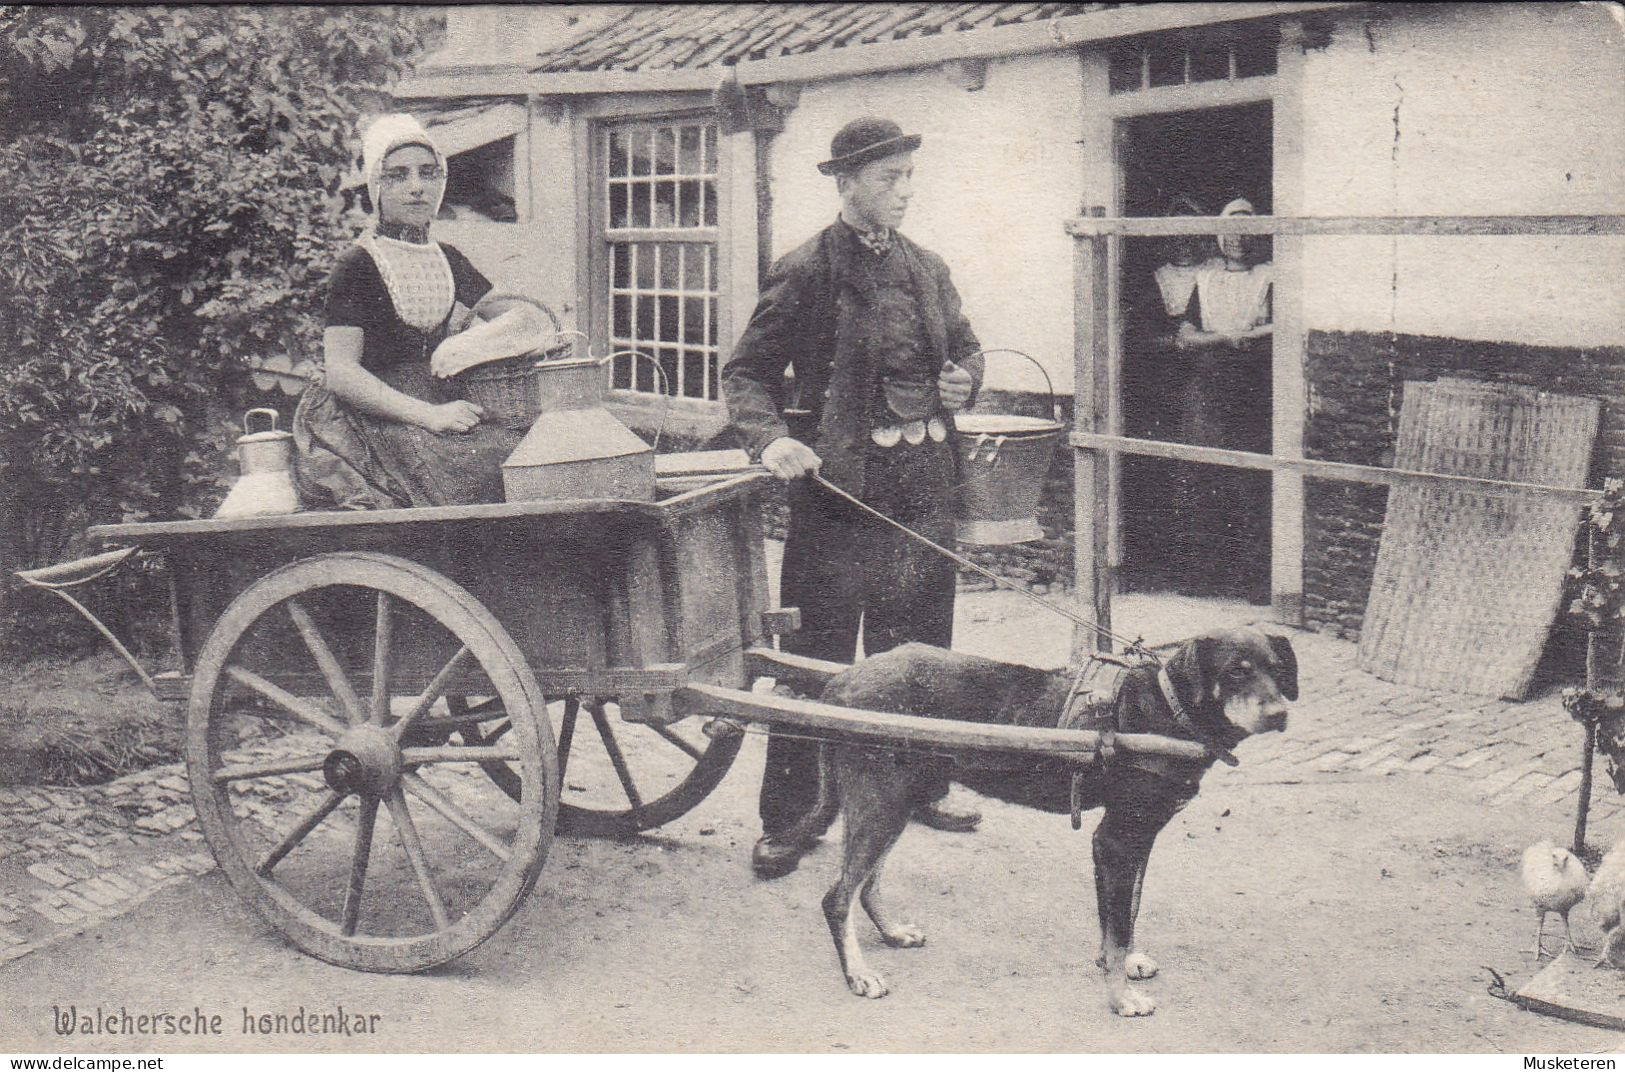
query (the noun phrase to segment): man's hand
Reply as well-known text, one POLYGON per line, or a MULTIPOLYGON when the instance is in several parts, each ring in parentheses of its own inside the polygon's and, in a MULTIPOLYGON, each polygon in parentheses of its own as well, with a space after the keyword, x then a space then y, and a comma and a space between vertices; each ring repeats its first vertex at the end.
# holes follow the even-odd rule
POLYGON ((761 462, 771 473, 782 480, 787 481, 818 471, 821 466, 821 458, 807 445, 789 436, 782 436, 772 441, 762 452, 761 462))
POLYGON ((431 406, 422 423, 423 427, 438 434, 460 434, 469 432, 479 423, 483 416, 483 409, 475 403, 461 400, 431 406))
POLYGON ((943 407, 950 412, 955 412, 962 408, 970 398, 973 387, 973 381, 969 371, 950 361, 945 361, 940 371, 937 383, 940 401, 943 407))

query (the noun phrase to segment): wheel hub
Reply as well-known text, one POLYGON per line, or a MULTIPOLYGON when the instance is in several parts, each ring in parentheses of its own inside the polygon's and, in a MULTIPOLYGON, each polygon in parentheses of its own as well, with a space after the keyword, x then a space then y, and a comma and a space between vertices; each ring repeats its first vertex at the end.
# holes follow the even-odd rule
POLYGON ((323 775, 329 787, 337 791, 381 796, 394 787, 399 780, 403 766, 401 751, 392 734, 378 725, 354 726, 342 736, 323 762, 323 775))

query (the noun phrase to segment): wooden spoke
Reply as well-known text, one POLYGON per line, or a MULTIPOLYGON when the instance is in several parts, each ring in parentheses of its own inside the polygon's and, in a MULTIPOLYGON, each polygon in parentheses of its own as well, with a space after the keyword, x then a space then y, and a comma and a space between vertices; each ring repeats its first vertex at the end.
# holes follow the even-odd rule
POLYGON ((407 766, 415 766, 428 763, 501 761, 518 762, 521 758, 515 749, 485 746, 470 747, 450 746, 402 748, 403 763, 407 766))
POLYGON ((372 686, 370 701, 370 719, 374 724, 381 725, 386 721, 389 710, 390 699, 389 682, 392 656, 393 622, 392 598, 387 592, 379 591, 376 595, 376 620, 372 686))
POLYGON ((568 768, 569 755, 579 709, 579 701, 575 698, 566 700, 558 748, 559 766, 561 773, 568 768))
POLYGON ((254 672, 231 664, 223 670, 227 676, 269 700, 298 720, 333 736, 341 735, 346 729, 343 723, 305 699, 292 695, 254 672))
POLYGON ((289 613, 332 691, 352 723, 365 722, 365 712, 359 697, 315 622, 297 599, 288 599, 286 605, 289 613))
POLYGON ((640 808, 644 805, 632 778, 630 770, 615 737, 607 716, 599 705, 594 704, 587 707, 617 776, 629 801, 634 808, 640 808))
POLYGON ((422 695, 417 698, 412 707, 393 728, 396 740, 400 741, 411 725, 423 716, 443 694, 454 676, 470 655, 470 650, 466 645, 461 647, 440 670, 422 695))
POLYGON ((409 771, 403 774, 402 781, 407 790, 499 859, 505 862, 512 856, 508 847, 481 826, 455 803, 441 793, 415 772, 409 771))
POLYGON ((345 800, 345 794, 335 791, 329 791, 326 797, 314 808, 274 847, 267 853, 255 867, 255 873, 263 877, 268 877, 277 864, 284 858, 330 814, 345 800))
POLYGON ((354 936, 358 922, 364 881, 368 868, 372 838, 378 807, 378 798, 363 795, 360 799, 360 811, 349 879, 344 901, 341 932, 345 937, 354 936))
POLYGON ((683 739, 667 727, 660 725, 651 725, 647 727, 697 762, 703 758, 704 752, 683 739))
POLYGON ((322 755, 279 758, 256 762, 228 764, 210 773, 210 781, 215 784, 225 784, 230 782, 289 773, 308 772, 322 769, 326 756, 322 755))
POLYGON ((407 856, 425 899, 428 904, 437 930, 443 930, 450 926, 450 920, 442 900, 435 886, 423 848, 399 786, 395 786, 384 799, 395 826, 401 844, 407 856))

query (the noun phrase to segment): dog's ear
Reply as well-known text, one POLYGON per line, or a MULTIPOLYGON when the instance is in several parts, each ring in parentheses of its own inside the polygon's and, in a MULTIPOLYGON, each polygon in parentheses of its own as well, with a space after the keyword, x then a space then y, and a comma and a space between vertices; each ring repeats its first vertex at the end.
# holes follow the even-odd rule
POLYGON ((1298 679, 1298 668, 1295 652, 1289 638, 1279 635, 1269 634, 1268 639, 1274 659, 1279 669, 1276 675, 1277 685, 1285 698, 1291 701, 1297 701, 1299 696, 1298 679))
POLYGON ((1215 663, 1218 639, 1210 636, 1199 636, 1184 643, 1167 662, 1168 676, 1174 687, 1180 701, 1187 709, 1193 710, 1207 700, 1207 693, 1215 678, 1215 663))

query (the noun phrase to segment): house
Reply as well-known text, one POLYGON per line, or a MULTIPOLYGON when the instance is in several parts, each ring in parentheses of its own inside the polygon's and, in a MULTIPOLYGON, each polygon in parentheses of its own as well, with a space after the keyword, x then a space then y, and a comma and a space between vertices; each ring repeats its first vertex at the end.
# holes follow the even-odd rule
MULTIPOLYGON (((659 357, 675 397, 661 405, 649 363, 616 362, 617 399, 699 443, 724 427, 716 374, 750 311, 763 269, 834 217, 834 185, 815 171, 836 128, 857 114, 885 114, 924 136, 907 231, 947 258, 982 342, 1035 356, 1065 407, 1072 393, 1074 245, 1063 224, 1078 215, 1161 216, 1176 197, 1197 199, 1209 215, 1238 193, 1275 216, 1617 215, 1625 211, 1625 44, 1617 8, 1584 4, 1149 3, 626 5, 449 9, 448 46, 397 91, 455 144, 446 234, 494 277, 539 296, 591 337, 596 352, 637 347, 659 357)), ((1625 472, 1625 237, 1277 237, 1267 426, 1276 453, 1380 464, 1391 459, 1401 384, 1451 372, 1604 398, 1597 474, 1625 472)), ((1247 508, 1267 513, 1270 552, 1259 576, 1280 619, 1357 632, 1383 517, 1383 489, 1278 475, 1247 508)), ((1159 359, 1134 333, 1157 241, 1124 239, 1114 248, 1121 411, 1127 430, 1156 426, 1158 398, 1142 386, 1159 359)), ((1120 491, 1125 507, 1114 550, 1128 580, 1157 574, 1159 472, 1125 464, 1120 491)), ((1041 544, 992 556, 1041 584, 1070 570, 1070 459, 1055 466, 1041 544)), ((1042 395, 1045 378, 1025 361, 993 359, 988 388, 1000 402, 1042 395)))

